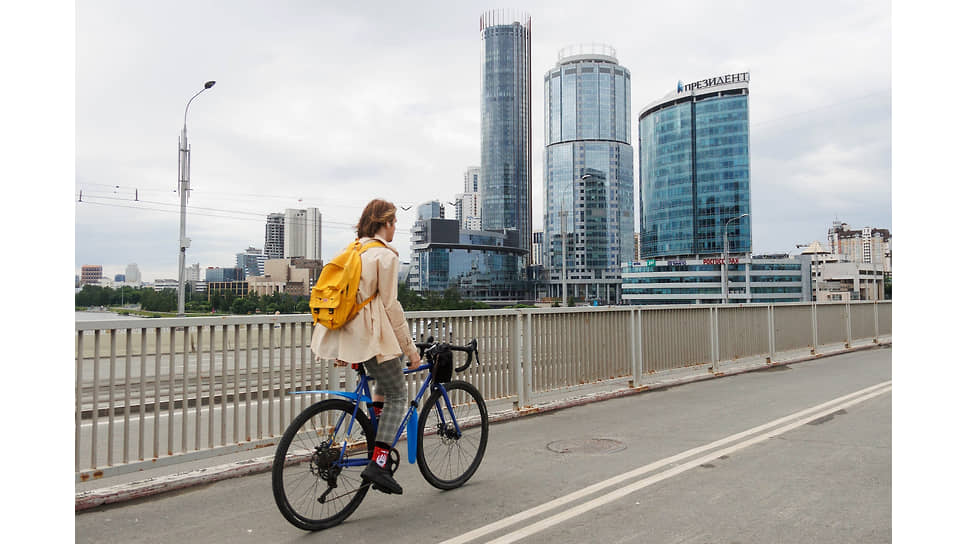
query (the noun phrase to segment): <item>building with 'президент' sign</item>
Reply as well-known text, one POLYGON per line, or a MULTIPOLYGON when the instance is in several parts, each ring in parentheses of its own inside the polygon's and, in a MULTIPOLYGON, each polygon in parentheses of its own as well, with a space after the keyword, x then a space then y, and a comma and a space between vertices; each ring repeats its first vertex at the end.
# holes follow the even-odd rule
POLYGON ((749 72, 707 78, 685 85, 680 82, 675 91, 641 109, 639 116, 640 184, 640 259, 622 266, 622 301, 633 304, 697 304, 799 302, 811 300, 810 258, 805 256, 773 255, 754 256, 752 249, 750 191, 749 72))

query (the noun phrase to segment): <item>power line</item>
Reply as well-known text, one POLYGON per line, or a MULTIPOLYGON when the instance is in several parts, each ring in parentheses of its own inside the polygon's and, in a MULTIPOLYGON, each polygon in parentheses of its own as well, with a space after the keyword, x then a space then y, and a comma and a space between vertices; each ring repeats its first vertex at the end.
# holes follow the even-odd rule
MULTIPOLYGON (((323 202, 329 204, 338 204, 348 206, 358 206, 361 210, 367 202, 357 199, 344 199, 330 195, 322 197, 291 195, 227 192, 208 192, 204 189, 196 188, 190 190, 191 194, 196 194, 202 197, 209 196, 225 200, 253 200, 264 201, 268 200, 289 201, 295 201, 304 206, 309 202, 323 202)), ((125 185, 91 182, 80 182, 75 185, 81 190, 93 186, 115 189, 114 194, 121 190, 135 192, 161 194, 177 193, 176 189, 167 190, 136 187, 125 185)), ((413 202, 394 202, 400 207, 413 207, 413 202)))
POLYGON ((751 128, 781 121, 789 118, 816 112, 867 99, 879 95, 888 94, 892 91, 888 89, 873 92, 868 94, 820 106, 807 110, 792 113, 777 117, 767 120, 758 122, 750 125, 751 128))
MULTIPOLYGON (((188 207, 189 211, 200 209, 231 214, 253 215, 258 217, 239 217, 231 215, 225 215, 214 213, 198 213, 193 211, 192 215, 198 217, 210 217, 222 219, 229 219, 264 224, 265 215, 254 212, 223 210, 208 208, 188 207)), ((179 214, 179 209, 169 209, 99 202, 88 200, 82 200, 76 204, 89 204, 97 206, 154 211, 166 213, 179 214)), ((321 227, 329 230, 346 229, 355 229, 355 225, 347 223, 340 223, 332 221, 320 221, 321 227)), ((126 199, 116 199, 108 197, 90 197, 85 195, 84 198, 107 199, 134 202, 126 199)), ((310 224, 308 219, 295 218, 299 223, 310 224)), ((398 228, 397 231, 403 233, 409 233, 410 229, 398 228)), ((156 203, 158 204, 177 207, 177 204, 156 203)), ((147 201, 138 200, 139 203, 147 201)))

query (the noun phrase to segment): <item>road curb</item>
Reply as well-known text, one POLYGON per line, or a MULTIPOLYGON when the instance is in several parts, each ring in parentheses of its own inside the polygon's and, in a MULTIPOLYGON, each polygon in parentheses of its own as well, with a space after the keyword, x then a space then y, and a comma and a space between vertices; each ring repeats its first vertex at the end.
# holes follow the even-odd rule
MULTIPOLYGON (((271 469, 273 459, 272 455, 127 483, 100 489, 84 491, 75 494, 75 513, 127 501, 146 498, 170 492, 238 477, 267 472, 271 469)), ((813 355, 719 372, 672 379, 660 383, 610 391, 587 394, 524 407, 519 410, 510 409, 490 414, 489 419, 490 423, 498 423, 603 401, 724 377, 732 376, 849 353, 892 346, 892 341, 840 349, 813 355)))

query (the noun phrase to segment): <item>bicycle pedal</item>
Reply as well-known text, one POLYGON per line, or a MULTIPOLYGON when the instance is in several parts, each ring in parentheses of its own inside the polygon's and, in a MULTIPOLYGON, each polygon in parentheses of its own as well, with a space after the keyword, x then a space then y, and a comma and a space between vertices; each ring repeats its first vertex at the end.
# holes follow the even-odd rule
POLYGON ((400 454, 396 448, 391 448, 388 456, 387 467, 390 471, 391 475, 395 473, 400 464, 400 454))
POLYGON ((388 494, 393 494, 392 490, 389 489, 382 486, 378 484, 374 483, 371 482, 370 484, 372 488, 383 493, 388 494))

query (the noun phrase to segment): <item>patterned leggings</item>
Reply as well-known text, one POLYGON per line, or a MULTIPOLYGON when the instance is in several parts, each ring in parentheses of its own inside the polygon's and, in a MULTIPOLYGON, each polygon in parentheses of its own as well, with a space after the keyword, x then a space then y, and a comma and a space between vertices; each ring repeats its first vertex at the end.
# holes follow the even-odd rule
POLYGON ((363 363, 369 377, 377 382, 371 393, 385 395, 384 406, 380 419, 375 441, 391 445, 398 429, 406 413, 408 406, 408 402, 403 372, 403 361, 401 357, 378 363, 375 357, 363 363))

